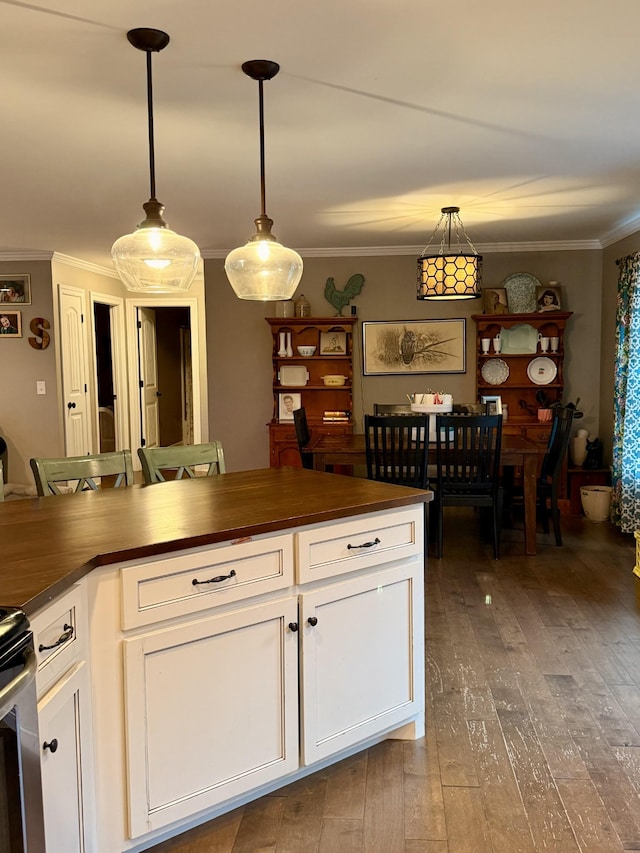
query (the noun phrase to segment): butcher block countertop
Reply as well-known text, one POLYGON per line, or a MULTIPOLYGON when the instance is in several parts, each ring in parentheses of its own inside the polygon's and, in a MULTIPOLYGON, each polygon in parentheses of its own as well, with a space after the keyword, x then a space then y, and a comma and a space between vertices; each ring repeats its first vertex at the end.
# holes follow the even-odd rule
POLYGON ((27 614, 33 613, 98 566, 285 529, 430 501, 433 493, 361 479, 294 468, 272 468, 162 483, 0 503, 1 562, 0 567, 0 606, 21 606, 27 614))

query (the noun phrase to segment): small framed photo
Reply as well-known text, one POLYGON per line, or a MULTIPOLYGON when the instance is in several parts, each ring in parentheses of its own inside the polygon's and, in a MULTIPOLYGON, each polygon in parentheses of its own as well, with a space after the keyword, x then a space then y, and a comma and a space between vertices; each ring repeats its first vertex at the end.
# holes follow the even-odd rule
POLYGON ((508 314, 508 304, 506 288, 484 288, 482 293, 483 295, 483 308, 484 314, 508 314))
POLYGON ((22 316, 20 311, 12 311, 14 310, 4 311, 0 305, 0 336, 18 338, 22 337, 22 316))
POLYGON ((502 415, 502 405, 500 396, 481 396, 481 403, 485 405, 487 414, 492 415, 502 415))
POLYGON ((561 307, 560 288, 557 286, 538 286, 536 289, 536 308, 537 312, 545 312, 560 311, 561 307))
POLYGON ((294 421, 293 410, 301 408, 301 393, 285 393, 279 395, 279 411, 278 416, 280 421, 294 421))
POLYGON ((18 275, 0 275, 0 303, 19 304, 31 304, 32 300, 31 296, 30 275, 26 274, 18 275))
POLYGON ((330 331, 320 333, 320 354, 335 355, 342 355, 346 354, 346 332, 342 331, 330 331))

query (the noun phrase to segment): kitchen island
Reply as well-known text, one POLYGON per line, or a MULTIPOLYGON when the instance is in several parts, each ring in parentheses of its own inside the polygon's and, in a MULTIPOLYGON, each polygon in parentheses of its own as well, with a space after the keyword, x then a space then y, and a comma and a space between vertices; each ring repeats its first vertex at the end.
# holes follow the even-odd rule
POLYGON ((424 629, 423 624, 424 504, 432 497, 428 492, 310 471, 283 468, 227 474, 217 477, 9 503, 0 507, 4 552, 0 602, 25 608, 43 649, 38 679, 42 741, 56 736, 49 728, 62 719, 75 737, 75 761, 65 764, 75 772, 78 807, 68 823, 61 817, 69 803, 69 780, 60 777, 49 749, 43 757, 48 845, 53 850, 87 849, 107 853, 142 849, 389 736, 420 737, 424 730, 424 629))

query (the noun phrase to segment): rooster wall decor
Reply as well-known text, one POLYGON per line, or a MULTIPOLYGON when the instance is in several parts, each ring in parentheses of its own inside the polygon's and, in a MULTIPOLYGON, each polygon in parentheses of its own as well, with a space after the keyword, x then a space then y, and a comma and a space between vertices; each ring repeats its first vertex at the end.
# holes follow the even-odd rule
POLYGON ((334 279, 330 276, 326 281, 324 293, 325 297, 336 310, 338 316, 342 316, 342 309, 349 304, 350 300, 361 292, 365 280, 363 274, 353 274, 349 279, 342 291, 338 290, 335 285, 334 279))

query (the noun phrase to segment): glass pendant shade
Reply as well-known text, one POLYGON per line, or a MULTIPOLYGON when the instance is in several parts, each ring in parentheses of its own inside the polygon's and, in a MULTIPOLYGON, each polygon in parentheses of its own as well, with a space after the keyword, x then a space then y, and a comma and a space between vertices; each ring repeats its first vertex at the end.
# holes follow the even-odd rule
POLYGON ((442 208, 441 217, 428 245, 418 259, 417 300, 450 300, 478 298, 481 294, 482 268, 482 256, 477 253, 463 228, 458 207, 442 208), (430 245, 439 229, 444 222, 441 246, 439 253, 429 252, 430 245), (462 251, 458 232, 461 231, 471 251, 462 251), (452 224, 455 228, 457 239, 457 245, 452 251, 451 242, 452 224), (447 246, 444 244, 448 236, 447 246))
POLYGON ((163 294, 189 291, 199 267, 200 255, 197 245, 191 240, 172 231, 166 224, 148 224, 146 219, 135 231, 119 238, 112 246, 111 254, 118 275, 129 291, 144 292, 163 294))
POLYGON ((302 276, 303 262, 299 254, 279 243, 271 232, 273 221, 266 215, 265 196, 264 116, 263 81, 272 79, 279 72, 279 64, 268 60, 252 60, 242 64, 243 73, 259 82, 260 171, 261 215, 255 220, 256 232, 244 246, 232 250, 227 256, 225 262, 225 273, 236 295, 241 299, 259 301, 285 301, 291 298, 302 276))
POLYGON ((155 153, 154 148, 151 53, 163 50, 169 43, 169 35, 159 30, 140 28, 128 32, 127 37, 130 43, 138 49, 146 52, 147 66, 147 91, 149 135, 150 199, 143 206, 147 217, 137 226, 135 231, 116 240, 111 249, 112 258, 117 274, 129 291, 162 294, 185 292, 190 289, 201 261, 199 249, 193 241, 170 230, 162 216, 164 208, 155 196, 155 153))
POLYGON ((242 299, 260 301, 282 301, 291 299, 301 278, 303 270, 303 261, 298 253, 280 244, 270 232, 271 220, 266 233, 262 233, 260 220, 256 220, 257 233, 243 246, 230 251, 225 261, 225 271, 232 287, 237 296, 242 299))

